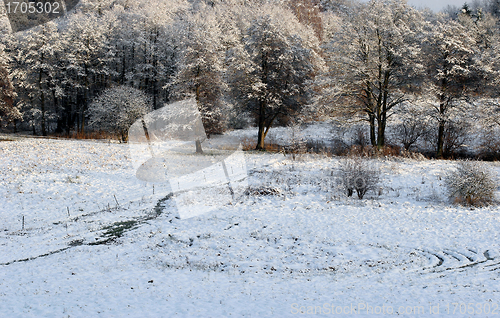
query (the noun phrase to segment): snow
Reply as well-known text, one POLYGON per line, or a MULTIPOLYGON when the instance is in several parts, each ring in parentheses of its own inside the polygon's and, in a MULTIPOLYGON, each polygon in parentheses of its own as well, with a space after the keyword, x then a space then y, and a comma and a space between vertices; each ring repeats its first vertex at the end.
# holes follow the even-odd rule
MULTIPOLYGON (((456 164, 450 161, 390 158, 374 160, 381 170, 381 190, 367 193, 365 199, 347 198, 335 182, 340 158, 308 154, 296 162, 280 154, 245 152, 250 189, 276 189, 273 195, 257 195, 255 191, 207 213, 186 219, 180 218, 173 199, 165 198, 171 191, 167 182, 152 184, 136 179, 127 145, 100 141, 49 140, 27 138, 0 142, 0 316, 19 317, 173 317, 287 317, 311 313, 330 317, 332 306, 346 317, 358 314, 368 317, 380 317, 391 308, 394 315, 409 317, 421 309, 420 316, 470 317, 465 308, 482 317, 498 316, 498 276, 500 272, 500 250, 497 236, 500 223, 500 209, 495 205, 478 208, 456 206, 449 202, 443 185, 445 173, 456 164), (490 314, 478 313, 490 307, 490 314)), ((496 174, 500 171, 497 163, 486 163, 496 174)))

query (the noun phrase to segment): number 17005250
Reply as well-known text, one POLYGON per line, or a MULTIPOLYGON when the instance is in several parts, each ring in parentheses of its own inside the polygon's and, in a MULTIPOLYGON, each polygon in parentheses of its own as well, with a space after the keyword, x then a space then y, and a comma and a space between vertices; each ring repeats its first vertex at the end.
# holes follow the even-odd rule
POLYGON ((32 14, 38 13, 41 14, 45 13, 47 14, 52 13, 56 14, 60 13, 60 6, 59 2, 6 2, 5 4, 8 14, 14 14, 18 13, 27 14, 27 13, 32 14))

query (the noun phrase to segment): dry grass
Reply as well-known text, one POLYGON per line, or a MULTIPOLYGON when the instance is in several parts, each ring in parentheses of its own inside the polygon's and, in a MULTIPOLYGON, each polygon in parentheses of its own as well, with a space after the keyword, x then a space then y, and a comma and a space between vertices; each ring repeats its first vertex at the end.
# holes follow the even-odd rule
POLYGON ((51 136, 55 137, 84 140, 89 139, 97 139, 116 140, 120 141, 122 139, 116 134, 112 134, 108 132, 100 131, 92 131, 90 132, 73 132, 68 135, 69 134, 54 134, 51 136))
POLYGON ((350 147, 347 151, 341 154, 341 156, 348 156, 373 158, 390 157, 399 157, 415 159, 423 159, 426 157, 422 155, 423 154, 406 151, 401 147, 389 145, 384 147, 379 150, 377 147, 369 146, 362 146, 356 145, 350 147))
MULTIPOLYGON (((265 151, 274 152, 280 152, 284 151, 288 153, 302 154, 313 153, 320 154, 326 157, 332 157, 334 154, 339 156, 372 158, 391 157, 399 157, 417 159, 422 159, 426 157, 418 153, 409 152, 400 147, 390 145, 386 146, 379 150, 375 147, 371 146, 364 146, 354 145, 343 151, 339 152, 334 148, 325 146, 322 142, 307 142, 306 146, 308 150, 298 152, 289 150, 288 147, 279 144, 271 138, 265 141, 265 151)), ((245 151, 255 150, 257 142, 256 138, 249 138, 247 137, 241 140, 242 148, 245 151)))
MULTIPOLYGON (((244 151, 255 150, 257 144, 257 140, 253 138, 245 138, 241 140, 242 148, 244 151)), ((265 142, 265 151, 274 152, 279 152, 283 150, 283 146, 280 145, 275 142, 271 139, 270 139, 265 142)))

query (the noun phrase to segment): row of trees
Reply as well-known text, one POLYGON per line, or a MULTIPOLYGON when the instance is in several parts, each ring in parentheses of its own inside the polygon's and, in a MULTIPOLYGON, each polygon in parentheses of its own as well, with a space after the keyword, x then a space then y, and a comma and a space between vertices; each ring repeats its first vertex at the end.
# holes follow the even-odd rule
POLYGON ((149 94, 153 110, 167 102, 194 97, 202 113, 204 125, 208 135, 221 133, 235 122, 251 118, 258 128, 257 149, 263 149, 265 137, 274 124, 287 125, 292 117, 309 115, 342 118, 347 122, 359 120, 366 121, 369 128, 371 145, 385 147, 387 127, 394 118, 402 122, 402 130, 417 132, 404 145, 410 147, 424 124, 436 126, 436 151, 438 158, 443 155, 448 127, 454 124, 459 112, 480 105, 485 118, 494 121, 498 94, 499 58, 498 0, 467 5, 454 14, 450 7, 445 15, 416 10, 403 1, 379 0, 361 3, 338 0, 210 0, 169 0, 161 3, 144 0, 132 3, 125 0, 87 0, 81 2, 76 10, 64 18, 24 32, 2 36, 0 61, 0 116, 3 121, 29 125, 34 133, 85 131, 93 111, 100 109, 91 102, 106 89, 119 86, 131 87, 149 94), (476 103, 487 98, 489 103, 476 103))
MULTIPOLYGON (((327 105, 326 111, 337 115, 351 118, 361 114, 358 118, 369 122, 371 144, 380 148, 385 145, 387 124, 392 116, 406 117, 404 129, 418 129, 418 122, 437 125, 436 156, 443 156, 446 128, 456 117, 456 111, 462 111, 479 98, 497 97, 499 48, 497 19, 489 14, 482 14, 480 9, 475 15, 465 10, 454 20, 442 15, 433 15, 428 12, 420 12, 399 1, 378 2, 374 1, 333 17, 330 41, 325 44, 330 72, 320 82, 324 89, 315 106, 327 105), (407 118, 416 113, 422 118, 407 118)), ((419 136, 414 132, 406 131, 407 136, 419 136)), ((413 141, 408 139, 405 146, 409 147, 413 141)))
MULTIPOLYGON (((272 124, 290 114, 288 110, 298 111, 307 101, 307 82, 313 78, 320 62, 318 36, 307 21, 303 24, 299 14, 307 13, 306 7, 316 10, 309 1, 283 3, 262 1, 248 3, 239 0, 215 2, 209 1, 179 1, 164 1, 160 8, 157 3, 145 1, 131 4, 127 2, 85 1, 63 21, 54 21, 28 31, 4 37, 5 51, 10 57, 8 65, 17 96, 15 107, 23 112, 25 122, 29 123, 34 133, 84 131, 90 115, 88 107, 93 99, 106 89, 118 85, 127 85, 144 91, 152 96, 153 107, 157 108, 169 101, 193 97, 198 101, 208 135, 220 133, 227 127, 228 114, 238 117, 244 113, 254 115, 259 127, 259 140, 257 148, 264 148, 264 139, 272 124)), ((11 117, 6 120, 15 121, 19 119, 11 117)))

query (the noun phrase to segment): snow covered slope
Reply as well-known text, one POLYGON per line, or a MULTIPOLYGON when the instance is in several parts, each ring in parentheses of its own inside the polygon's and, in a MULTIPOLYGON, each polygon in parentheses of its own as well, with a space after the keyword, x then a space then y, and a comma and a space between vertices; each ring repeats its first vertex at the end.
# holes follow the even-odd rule
MULTIPOLYGON (((126 145, 106 142, 22 139, 0 143, 0 317, 174 317, 287 317, 305 314, 378 317, 391 312, 400 316, 467 317, 494 317, 500 314, 499 301, 500 248, 497 235, 500 227, 500 209, 496 206, 471 209, 450 204, 445 196, 442 177, 455 163, 448 161, 394 159, 376 160, 382 172, 381 188, 360 200, 345 197, 335 181, 340 159, 317 156, 303 156, 301 161, 292 161, 282 155, 246 152, 249 188, 246 195, 216 210, 188 219, 180 219, 168 184, 152 184, 136 180, 126 145)), ((497 163, 491 163, 491 168, 498 173, 497 163)))

